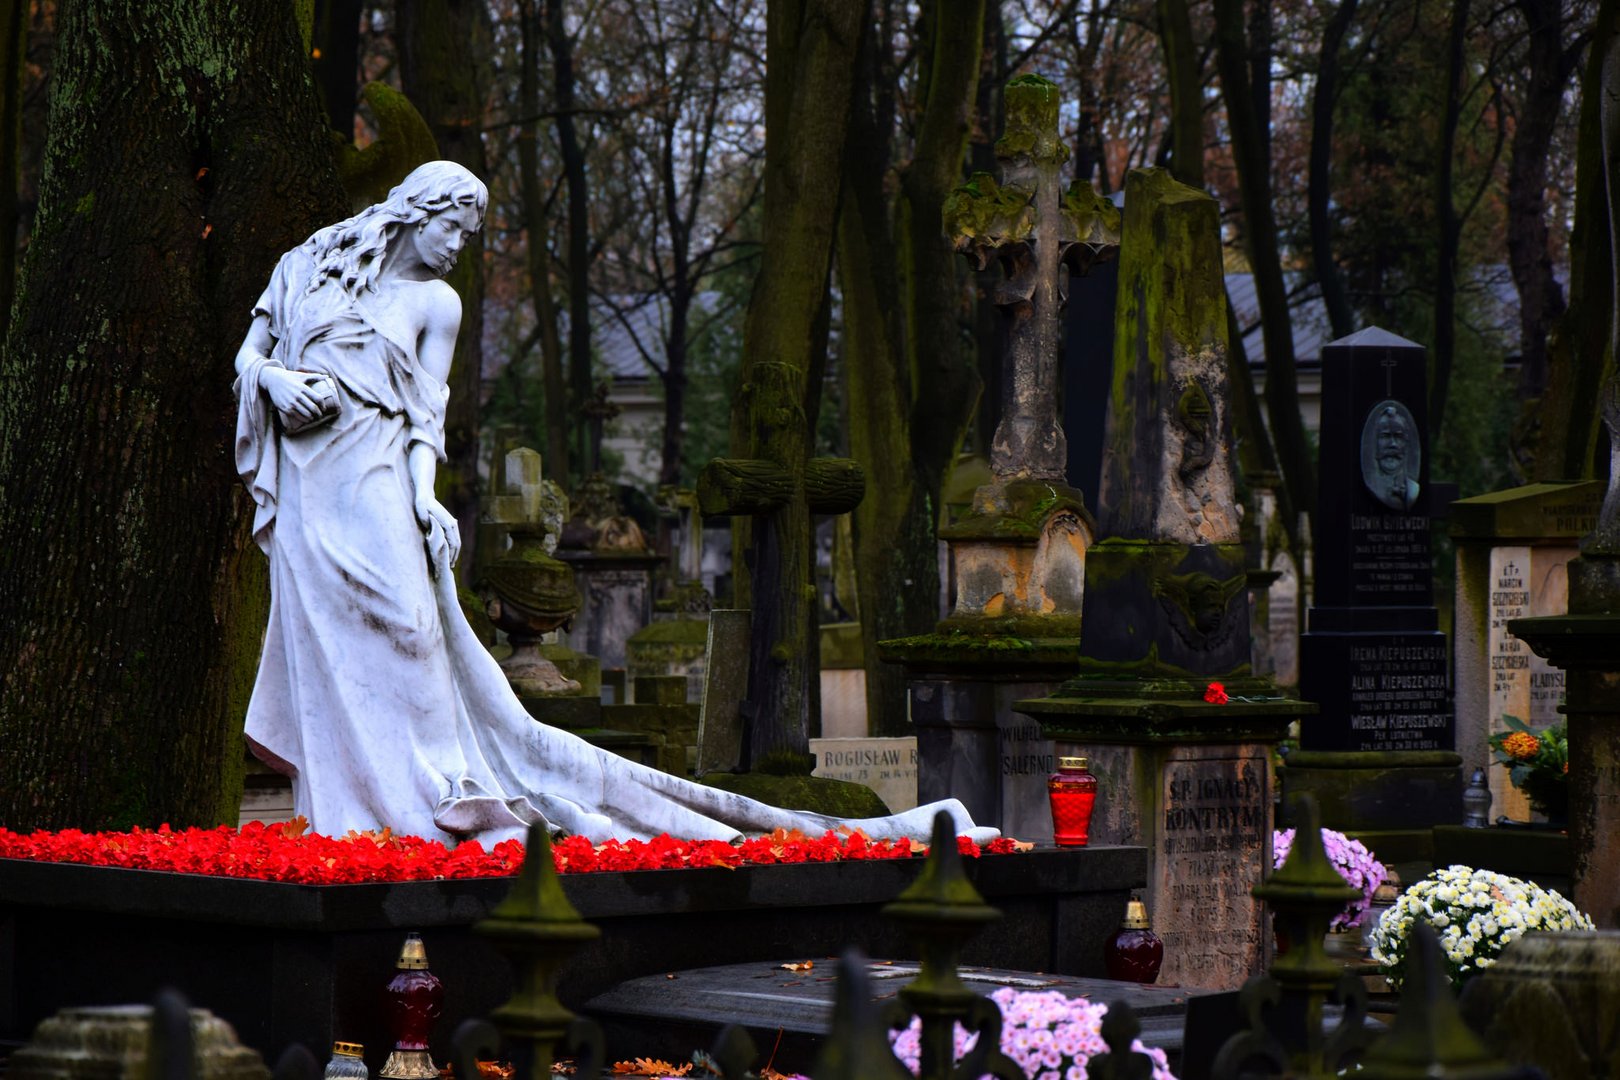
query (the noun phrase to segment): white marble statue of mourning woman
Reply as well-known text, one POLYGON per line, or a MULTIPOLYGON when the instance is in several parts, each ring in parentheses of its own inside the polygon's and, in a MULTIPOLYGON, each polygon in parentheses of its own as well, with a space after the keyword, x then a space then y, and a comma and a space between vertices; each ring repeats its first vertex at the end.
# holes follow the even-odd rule
MULTIPOLYGON (((680 838, 725 839, 782 827, 819 831, 844 823, 825 816, 782 810, 632 763, 528 716, 461 614, 451 569, 460 548, 456 521, 434 497, 434 473, 443 451, 447 380, 461 316, 459 297, 442 279, 481 222, 488 194, 476 176, 442 160, 415 169, 383 202, 318 232, 279 260, 238 355, 236 462, 257 506, 253 535, 270 558, 271 612, 245 730, 255 754, 292 778, 296 811, 324 834, 389 827, 396 832, 446 840, 519 838, 531 821, 598 840, 670 834, 680 838)), ((953 800, 896 816, 847 822, 875 837, 926 837, 935 810, 948 809, 962 831, 983 839, 995 831, 975 828, 960 803, 953 800)))

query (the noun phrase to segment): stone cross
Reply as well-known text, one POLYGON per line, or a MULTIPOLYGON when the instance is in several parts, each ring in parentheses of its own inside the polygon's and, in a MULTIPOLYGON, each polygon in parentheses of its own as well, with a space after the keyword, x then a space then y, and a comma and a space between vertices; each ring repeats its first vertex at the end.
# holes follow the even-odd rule
POLYGON ((1058 131, 1059 88, 1036 74, 1013 78, 1005 88, 1006 131, 995 147, 1004 177, 1000 184, 989 173, 977 173, 947 199, 944 209, 945 229, 980 271, 999 258, 1007 274, 993 298, 1010 322, 1003 388, 1003 414, 992 441, 991 467, 998 482, 1022 479, 1065 481, 1067 459, 1066 441, 1057 410, 1062 307, 1065 301, 1064 263, 1079 273, 1118 251, 1121 212, 1107 199, 1096 194, 1087 181, 1076 181, 1065 193, 1061 186, 1061 167, 1068 154, 1058 131))
POLYGON ((805 428, 805 416, 795 397, 796 373, 781 363, 757 360, 750 368, 741 392, 761 436, 755 439, 757 459, 713 459, 702 469, 697 486, 699 507, 705 516, 751 517, 754 523, 746 559, 753 601, 747 700, 743 707, 748 729, 744 741, 742 768, 749 769, 774 756, 787 754, 803 761, 807 773, 812 762, 808 750, 810 679, 820 677, 814 666, 816 603, 811 574, 809 515, 846 513, 856 507, 864 493, 864 473, 857 461, 831 458, 794 459, 790 448, 805 428))
POLYGON ((689 489, 666 485, 658 490, 658 503, 662 516, 673 521, 680 540, 672 545, 670 569, 672 585, 681 585, 691 582, 701 582, 704 549, 702 512, 696 493, 689 489))

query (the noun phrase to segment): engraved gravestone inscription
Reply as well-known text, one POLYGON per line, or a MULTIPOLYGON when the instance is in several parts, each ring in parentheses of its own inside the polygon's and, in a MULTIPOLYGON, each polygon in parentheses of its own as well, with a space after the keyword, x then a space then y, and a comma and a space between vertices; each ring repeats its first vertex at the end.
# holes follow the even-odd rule
POLYGON ((1160 981, 1185 985, 1236 986, 1255 971, 1261 953, 1261 907, 1248 891, 1260 881, 1270 847, 1269 793, 1263 747, 1188 747, 1172 754, 1163 773, 1157 844, 1160 856, 1153 864, 1157 873, 1155 922, 1166 948, 1166 966, 1160 981))

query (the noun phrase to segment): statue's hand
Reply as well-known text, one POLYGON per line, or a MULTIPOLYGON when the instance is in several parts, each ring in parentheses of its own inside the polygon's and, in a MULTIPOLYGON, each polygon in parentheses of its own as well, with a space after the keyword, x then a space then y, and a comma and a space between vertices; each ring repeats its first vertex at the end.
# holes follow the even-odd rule
POLYGON ((260 371, 260 383, 269 396, 272 404, 283 414, 297 416, 305 420, 313 420, 321 414, 322 395, 298 374, 276 366, 267 365, 260 371))
POLYGON ((436 499, 430 497, 416 502, 416 515, 425 534, 431 564, 436 565, 441 551, 447 554, 449 564, 453 565, 458 560, 461 545, 458 522, 436 499))

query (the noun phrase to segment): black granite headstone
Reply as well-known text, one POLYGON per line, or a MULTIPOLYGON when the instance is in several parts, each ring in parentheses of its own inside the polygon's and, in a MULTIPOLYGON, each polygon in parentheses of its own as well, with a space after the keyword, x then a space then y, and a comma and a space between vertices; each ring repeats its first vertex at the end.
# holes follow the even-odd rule
POLYGON ((1454 745, 1447 648, 1433 604, 1430 528, 1429 442, 1426 421, 1426 360, 1422 347, 1375 327, 1324 346, 1315 593, 1302 646, 1301 694, 1321 704, 1321 714, 1302 725, 1301 748, 1328 751, 1451 751, 1454 745))

